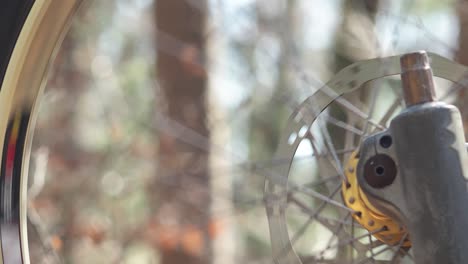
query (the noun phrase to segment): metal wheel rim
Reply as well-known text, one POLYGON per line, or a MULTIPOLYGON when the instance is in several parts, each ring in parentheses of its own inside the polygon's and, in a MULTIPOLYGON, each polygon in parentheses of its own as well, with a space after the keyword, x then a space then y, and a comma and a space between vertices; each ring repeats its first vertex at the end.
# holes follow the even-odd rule
POLYGON ((30 151, 37 109, 37 100, 40 96, 45 86, 45 79, 49 67, 70 23, 71 18, 82 1, 78 0, 65 1, 55 0, 37 0, 33 5, 23 26, 11 56, 5 75, 0 95, 0 102, 3 111, 0 117, 0 140, 4 143, 2 157, 2 170, 1 181, 3 198, 2 211, 3 215, 10 216, 3 218, 0 227, 3 232, 9 231, 18 235, 13 235, 9 238, 2 236, 2 245, 8 244, 8 251, 3 245, 0 257, 0 263, 8 263, 14 261, 22 261, 22 263, 29 263, 29 256, 27 232, 27 201, 26 196, 30 151), (6 155, 14 154, 14 160, 8 161, 6 155), (19 206, 12 206, 13 202, 19 202, 19 206), (12 181, 20 182, 12 186, 12 181))

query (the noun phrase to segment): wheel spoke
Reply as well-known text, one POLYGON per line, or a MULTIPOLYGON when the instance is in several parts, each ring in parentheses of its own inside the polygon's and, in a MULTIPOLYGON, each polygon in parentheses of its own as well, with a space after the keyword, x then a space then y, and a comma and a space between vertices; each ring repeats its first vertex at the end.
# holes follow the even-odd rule
POLYGON ((404 242, 407 238, 408 237, 408 233, 406 233, 400 240, 397 246, 396 245, 396 250, 393 255, 391 262, 392 264, 396 264, 399 256, 400 256, 400 253, 402 253, 406 255, 406 252, 402 252, 403 249, 402 248, 404 242))
MULTIPOLYGON (((325 128, 325 132, 326 132, 325 136, 325 140, 328 144, 326 146, 326 152, 327 154, 331 154, 331 156, 327 155, 326 157, 329 162, 331 165, 333 167, 343 180, 343 181, 347 181, 347 179, 345 175, 344 174, 343 168, 339 159, 338 158, 338 154, 335 149, 331 140, 330 136, 325 128), (330 149, 330 145, 331 143, 331 147, 330 149)), ((314 153, 320 153, 317 146, 316 145, 315 138, 311 136, 312 140, 310 142, 312 146, 314 153)), ((324 128, 322 127, 321 127, 322 131, 324 128)))
MULTIPOLYGON (((351 213, 355 213, 355 211, 348 207, 324 195, 310 189, 299 186, 295 185, 297 186, 292 186, 291 188, 296 190, 309 196, 313 198, 319 199, 319 200, 327 202, 327 203, 343 210, 351 213)), ((294 199, 293 202, 297 203, 297 205, 301 206, 305 206, 304 209, 309 212, 313 212, 313 210, 312 210, 298 201, 297 199, 294 199)), ((341 182, 337 187, 341 188, 341 182)))
MULTIPOLYGON (((380 255, 392 249, 392 247, 391 246, 387 246, 382 249, 381 249, 375 253, 373 257, 367 257, 363 259, 356 263, 359 264, 363 264, 367 263, 375 257, 380 255)), ((386 263, 390 263, 387 261, 383 262, 386 263)))
MULTIPOLYGON (((292 237, 291 240, 291 244, 293 244, 294 245, 305 232, 306 230, 310 225, 319 215, 325 207, 326 207, 327 203, 326 201, 322 201, 318 208, 310 214, 309 213, 309 217, 307 220, 298 230, 292 237)), ((339 186, 327 197, 332 200, 334 196, 338 193, 341 188, 339 186)), ((344 223, 341 224, 344 225, 344 223)))
POLYGON ((322 113, 322 115, 325 119, 325 120, 331 124, 335 125, 337 127, 345 129, 345 131, 348 131, 354 133, 355 135, 362 136, 366 133, 365 132, 360 130, 359 129, 348 124, 340 120, 335 119, 335 118, 330 116, 325 113, 322 113))
POLYGON ((353 248, 353 244, 357 242, 361 239, 366 238, 367 236, 379 233, 385 231, 384 227, 380 229, 365 234, 357 237, 352 237, 352 238, 347 240, 333 245, 329 245, 327 248, 322 251, 321 251, 317 253, 322 255, 326 250, 343 247, 349 245, 351 245, 353 248))

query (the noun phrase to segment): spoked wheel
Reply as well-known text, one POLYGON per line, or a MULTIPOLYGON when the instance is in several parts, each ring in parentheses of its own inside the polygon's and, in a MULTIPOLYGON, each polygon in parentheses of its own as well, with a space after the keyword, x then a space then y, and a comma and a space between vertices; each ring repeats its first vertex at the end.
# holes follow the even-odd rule
MULTIPOLYGON (((245 162, 239 165, 240 171, 249 165, 258 168, 244 174, 259 175, 267 179, 262 203, 255 199, 247 206, 261 208, 265 205, 269 223, 273 261, 281 264, 320 263, 413 263, 414 259, 411 248, 411 239, 400 223, 369 204, 357 185, 356 168, 358 148, 365 138, 385 129, 392 118, 404 108, 398 78, 391 77, 400 73, 399 56, 358 62, 339 72, 331 81, 298 106, 294 105, 294 114, 288 119, 275 155, 271 161, 263 162, 264 167, 258 162, 245 162)), ((14 25, 5 38, 15 40, 0 50, 3 79, 0 94, 0 141, 3 145, 0 181, 1 218, 0 222, 1 244, 1 262, 8 264, 15 263, 29 263, 27 231, 26 200, 27 177, 31 142, 37 110, 37 102, 44 85, 44 77, 67 28, 71 17, 82 0, 12 0, 0 10, 0 14, 15 14, 18 20, 8 17, 14 25)), ((203 149, 208 155, 211 150, 226 152, 225 145, 206 150, 205 138, 175 121, 163 116, 158 120, 166 126, 166 133, 175 137, 170 140, 186 142, 190 147, 203 149)), ((436 76, 450 80, 457 84, 454 91, 464 84, 463 80, 468 69, 431 53, 432 67, 436 76)), ((168 40, 168 53, 172 53, 171 46, 184 46, 162 33, 161 38, 168 40)), ((254 263, 271 263, 271 256, 264 256, 254 263)), ((211 208, 195 208, 205 214, 211 208)), ((193 56, 193 50, 188 48, 187 57, 193 56)), ((164 189, 175 182, 162 183, 164 189)), ((441 99, 449 98, 444 94, 440 94, 441 99)), ((286 105, 288 100, 277 100, 286 105)))
MULTIPOLYGON (((396 56, 360 62, 349 66, 341 71, 323 87, 303 102, 297 112, 292 115, 288 122, 287 128, 281 139, 275 159, 289 157, 289 164, 269 171, 266 177, 265 200, 269 222, 275 263, 413 263, 414 259, 411 248, 411 239, 405 226, 396 218, 384 213, 371 204, 366 194, 359 185, 356 174, 360 148, 365 138, 386 129, 393 117, 406 108, 399 82, 391 84, 392 80, 376 80, 388 76, 402 73, 399 69, 400 57, 396 56), (294 177, 295 162, 308 162, 312 172, 306 180, 294 177), (360 101, 352 103, 346 98, 357 98, 353 93, 360 93, 367 103, 360 101), (385 111, 376 114, 376 105, 383 108, 382 101, 386 101, 385 111), (304 149, 309 149, 311 156, 304 159, 304 149), (368 106, 361 109, 355 105, 368 106)), ((434 54, 430 54, 434 75, 455 82, 454 87, 460 86, 468 68, 450 62, 446 59, 434 54)), ((380 160, 375 163, 386 164, 386 173, 383 167, 372 166, 370 173, 383 177, 374 183, 376 188, 382 188, 386 175, 395 175, 397 168, 392 160, 380 160)), ((391 137, 383 136, 378 143, 384 148, 389 148, 392 143, 391 137)), ((364 168, 365 177, 368 169, 364 168)))

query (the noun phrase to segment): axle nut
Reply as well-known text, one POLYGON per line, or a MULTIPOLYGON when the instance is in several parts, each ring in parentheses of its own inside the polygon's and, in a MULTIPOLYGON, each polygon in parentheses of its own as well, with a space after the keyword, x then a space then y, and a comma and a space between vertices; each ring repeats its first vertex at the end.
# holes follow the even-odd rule
POLYGON ((387 155, 383 154, 378 154, 368 159, 364 166, 364 178, 369 185, 374 188, 382 188, 392 184, 396 176, 397 170, 396 165, 392 158, 387 155))

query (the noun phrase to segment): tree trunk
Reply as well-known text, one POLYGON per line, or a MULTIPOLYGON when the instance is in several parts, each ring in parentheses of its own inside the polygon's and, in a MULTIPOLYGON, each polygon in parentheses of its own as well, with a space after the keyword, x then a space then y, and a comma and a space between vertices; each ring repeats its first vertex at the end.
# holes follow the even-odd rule
POLYGON ((206 73, 204 68, 205 52, 204 22, 206 13, 206 2, 202 0, 195 1, 183 0, 157 0, 155 7, 155 14, 157 29, 157 79, 165 99, 165 110, 162 105, 156 105, 160 122, 155 125, 160 129, 159 166, 155 183, 153 200, 156 211, 156 222, 158 233, 157 246, 161 253, 161 264, 210 263, 212 258, 210 231, 210 209, 211 203, 209 165, 208 156, 210 133, 205 121, 207 116, 206 108, 207 86, 206 73), (192 138, 176 133, 181 132, 179 125, 204 138, 203 142, 194 142, 192 138), (168 45, 168 38, 176 41, 177 45, 168 45))

